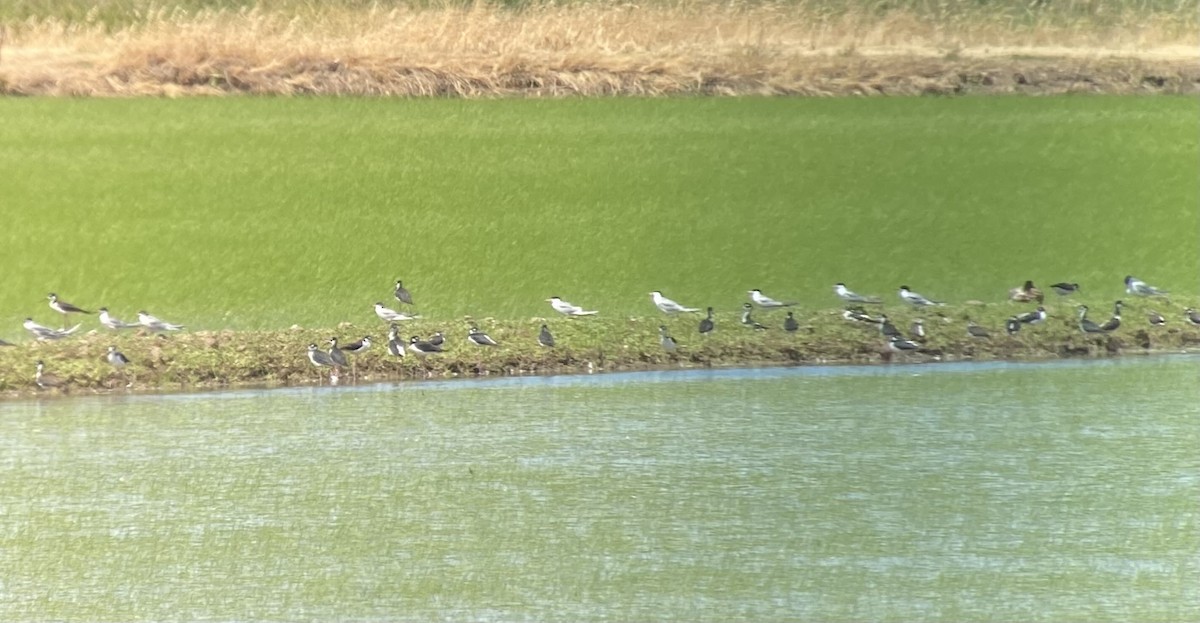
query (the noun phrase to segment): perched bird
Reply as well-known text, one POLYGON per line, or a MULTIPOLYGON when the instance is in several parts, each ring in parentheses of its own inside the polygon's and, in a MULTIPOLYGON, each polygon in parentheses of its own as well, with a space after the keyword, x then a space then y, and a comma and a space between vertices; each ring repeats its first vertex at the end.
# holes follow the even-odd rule
POLYGON ((1080 286, 1076 283, 1059 282, 1051 285, 1050 288, 1054 290, 1059 296, 1066 296, 1080 291, 1080 286))
POLYGON ((76 313, 91 314, 92 312, 85 310, 65 301, 60 300, 55 293, 49 293, 48 297, 49 301, 49 306, 55 311, 64 315, 64 327, 66 320, 66 316, 71 313, 76 313))
POLYGON ((1020 320, 1016 316, 1012 316, 1006 320, 1005 328, 1007 334, 1011 336, 1019 332, 1021 324, 1020 320))
POLYGON ((923 319, 916 319, 911 323, 909 334, 913 340, 922 341, 927 338, 927 333, 925 328, 923 319))
POLYGON ((409 350, 420 357, 424 357, 431 354, 441 353, 443 349, 426 341, 421 340, 418 336, 411 336, 409 343, 409 350))
POLYGON ((880 332, 886 337, 892 338, 893 337, 902 337, 902 335, 898 328, 892 323, 891 323, 886 314, 881 314, 880 318, 879 327, 880 332))
POLYGON ((883 302, 878 297, 870 296, 865 296, 857 294, 846 287, 844 283, 839 283, 834 285, 835 294, 841 299, 849 303, 870 304, 880 304, 883 302))
POLYGON ((715 329, 715 324, 713 318, 713 308, 708 306, 706 312, 707 314, 706 318, 702 319, 699 323, 698 329, 701 334, 706 334, 711 332, 715 329))
POLYGON ((1163 296, 1169 294, 1169 292, 1156 288, 1132 276, 1126 276, 1125 281, 1126 289, 1127 293, 1142 296, 1163 296))
POLYGON ((482 346, 496 346, 499 344, 485 333, 481 331, 476 327, 471 327, 468 332, 468 339, 475 344, 482 346))
POLYGON ((1035 301, 1041 303, 1044 299, 1044 294, 1040 289, 1036 288, 1031 280, 1027 280, 1021 287, 1009 289, 1009 300, 1016 302, 1031 302, 1035 301))
POLYGON ((403 285, 402 280, 397 280, 395 286, 394 295, 395 299, 404 304, 413 305, 413 300, 410 293, 403 285))
POLYGON ((353 354, 358 354, 364 352, 369 349, 372 344, 371 340, 369 336, 365 336, 360 340, 349 344, 340 350, 353 354))
POLYGON ((1120 327, 1121 321, 1121 312, 1123 304, 1123 301, 1117 300, 1114 305, 1114 309, 1112 317, 1107 321, 1100 325, 1100 327, 1103 331, 1110 332, 1115 330, 1120 327))
POLYGON ((394 356, 403 358, 405 356, 406 348, 405 342, 400 338, 398 326, 393 324, 389 329, 387 348, 389 353, 394 356))
POLYGON ((125 375, 124 368, 131 362, 124 354, 117 350, 115 346, 110 345, 106 355, 106 359, 110 365, 122 372, 122 376, 126 379, 126 387, 131 387, 134 382, 125 375))
POLYGON ((39 359, 36 363, 35 383, 39 388, 46 389, 62 386, 63 382, 56 374, 44 372, 44 362, 39 359))
POLYGON ((976 324, 975 322, 968 320, 967 325, 967 331, 968 335, 975 338, 990 339, 990 333, 984 328, 976 324))
POLYGON ((307 354, 310 361, 315 367, 331 366, 332 362, 327 354, 319 350, 317 344, 311 343, 307 349, 307 354))
POLYGON ((668 298, 664 297, 660 291, 654 291, 649 294, 651 294, 653 303, 657 306, 660 311, 669 314, 683 312, 698 312, 698 308, 685 307, 668 298))
POLYGON ((98 308, 99 316, 99 320, 102 326, 114 330, 137 328, 141 326, 140 324, 124 322, 110 315, 109 310, 105 307, 98 308))
POLYGON ((1043 322, 1047 318, 1047 314, 1043 306, 1039 306, 1036 310, 1019 315, 1015 317, 1019 323, 1034 325, 1043 322))
POLYGON ((177 331, 185 328, 184 325, 174 324, 163 321, 149 314, 145 310, 137 312, 140 325, 152 331, 177 331))
POLYGON ((794 332, 798 331, 799 327, 798 323, 794 317, 793 312, 789 311, 786 318, 784 322, 784 327, 785 331, 790 332, 794 332))
POLYGON ((329 349, 327 354, 332 366, 337 367, 345 367, 349 363, 343 351, 338 346, 338 341, 336 337, 331 337, 328 341, 329 349))
POLYGON ((1166 324, 1166 319, 1160 314, 1154 310, 1150 310, 1147 314, 1149 323, 1153 326, 1162 326, 1166 324))
POLYGON ((35 322, 30 318, 26 318, 23 323, 23 327, 34 335, 40 341, 57 340, 67 337, 77 331, 81 325, 78 324, 68 329, 53 329, 39 324, 35 322))
POLYGON ((899 294, 900 298, 906 302, 917 307, 921 307, 943 305, 943 303, 931 300, 917 293, 913 292, 906 285, 900 287, 899 294))
POLYGON ((1086 318, 1089 308, 1085 305, 1078 306, 1079 318, 1078 324, 1081 331, 1085 333, 1102 333, 1105 331, 1101 327, 1092 321, 1086 318))
POLYGON ((543 347, 552 348, 555 346, 555 339, 549 330, 547 325, 543 324, 540 329, 538 337, 538 341, 543 347))
POLYGON ((438 347, 442 347, 445 342, 445 336, 441 331, 436 332, 429 338, 428 343, 438 347))
POLYGON ((766 330, 765 326, 753 320, 751 316, 753 308, 750 303, 745 303, 743 306, 743 312, 741 318, 741 323, 743 326, 757 330, 766 330))
POLYGON ((660 335, 660 342, 664 350, 671 352, 675 351, 677 348, 677 343, 675 339, 668 334, 666 326, 662 325, 659 329, 660 335))
POLYGON ((377 302, 374 306, 375 314, 381 319, 389 323, 394 322, 405 321, 420 318, 420 315, 412 315, 396 311, 392 309, 385 307, 381 302, 377 302))
POLYGON ((760 289, 754 289, 747 292, 750 298, 753 303, 763 308, 775 308, 791 306, 795 305, 795 302, 782 302, 771 298, 764 295, 760 289))
POLYGON ((1187 308, 1185 311, 1185 317, 1188 321, 1194 325, 1200 325, 1200 314, 1193 308, 1187 308))
POLYGON ((879 321, 866 313, 865 310, 860 307, 857 308, 851 307, 845 309, 841 314, 844 319, 854 322, 859 322, 878 323, 879 321))
POLYGON ((895 352, 912 352, 919 349, 920 345, 897 335, 889 337, 888 348, 895 352))
POLYGON ((599 311, 587 311, 583 308, 562 300, 559 297, 555 296, 545 300, 550 303, 553 309, 558 312, 568 316, 577 316, 596 315, 599 311))

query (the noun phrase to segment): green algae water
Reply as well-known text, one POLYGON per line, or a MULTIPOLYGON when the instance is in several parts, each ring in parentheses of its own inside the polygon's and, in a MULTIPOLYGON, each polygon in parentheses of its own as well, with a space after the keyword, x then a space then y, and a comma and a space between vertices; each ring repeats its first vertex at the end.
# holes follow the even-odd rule
POLYGON ((198 620, 483 620, 1162 621, 1191 619, 1200 609, 1200 571, 1197 498, 1200 493, 1200 357, 1167 357, 1044 364, 956 364, 645 373, 158 396, 68 398, 0 404, 0 620, 125 621, 198 620))

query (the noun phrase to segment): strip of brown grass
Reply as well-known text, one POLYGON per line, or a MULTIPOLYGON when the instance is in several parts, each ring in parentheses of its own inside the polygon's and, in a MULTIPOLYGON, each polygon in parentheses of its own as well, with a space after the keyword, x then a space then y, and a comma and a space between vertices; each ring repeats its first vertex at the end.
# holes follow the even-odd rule
POLYGON ((752 94, 847 94, 988 91, 1193 92, 1199 85, 1197 17, 1189 13, 1144 13, 1130 10, 1103 20, 1022 22, 978 18, 934 20, 914 12, 828 11, 804 4, 725 5, 705 3, 687 6, 586 4, 565 6, 535 5, 516 11, 484 4, 461 8, 314 8, 302 12, 154 9, 121 26, 49 18, 10 23, 0 57, 0 92, 15 94, 78 95, 283 94, 339 94, 421 96, 752 94))

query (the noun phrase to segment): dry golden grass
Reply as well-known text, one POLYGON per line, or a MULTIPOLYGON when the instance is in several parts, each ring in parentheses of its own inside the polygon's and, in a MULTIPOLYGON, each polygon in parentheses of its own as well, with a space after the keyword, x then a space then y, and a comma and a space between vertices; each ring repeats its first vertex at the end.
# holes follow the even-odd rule
POLYGON ((306 12, 154 9, 121 26, 47 18, 10 22, 0 54, 0 93, 66 95, 301 94, 305 93, 422 96, 745 94, 809 94, 1033 91, 1194 92, 1200 84, 1197 19, 1189 10, 1176 13, 1126 11, 1103 20, 1019 22, 970 16, 937 20, 914 12, 830 11, 803 3, 740 5, 702 3, 682 6, 587 4, 565 6, 537 5, 515 10, 483 4, 467 7, 368 9, 310 7, 306 12))

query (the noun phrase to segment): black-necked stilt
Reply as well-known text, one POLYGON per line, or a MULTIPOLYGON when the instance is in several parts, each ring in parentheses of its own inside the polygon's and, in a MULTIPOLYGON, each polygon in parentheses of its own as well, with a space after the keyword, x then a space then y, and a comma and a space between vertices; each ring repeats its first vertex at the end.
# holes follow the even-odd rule
POLYGON ((353 354, 358 354, 364 352, 370 348, 372 344, 370 336, 365 336, 360 340, 348 344, 340 350, 353 354))
POLYGON ((374 309, 377 316, 386 322, 398 322, 416 319, 421 317, 418 315, 412 315, 396 311, 385 306, 380 302, 374 303, 374 309))
POLYGON ((1050 288, 1054 290, 1059 296, 1067 296, 1080 291, 1080 286, 1076 283, 1059 282, 1051 285, 1050 288))
POLYGON ((901 353, 917 351, 920 347, 920 345, 897 335, 889 338, 888 346, 890 350, 901 353))
MULTIPOLYGON (((307 349, 307 355, 309 360, 318 370, 322 367, 331 367, 331 375, 330 377, 331 383, 336 383, 337 375, 337 368, 333 364, 329 357, 326 353, 321 351, 315 343, 311 343, 307 349)), ((318 379, 320 383, 321 376, 318 373, 318 379)))
POLYGON ((439 350, 442 349, 445 342, 445 337, 443 332, 437 331, 426 341, 430 344, 434 346, 439 347, 439 350))
POLYGON ((184 325, 169 323, 155 317, 143 310, 138 312, 138 318, 141 326, 151 331, 177 331, 185 328, 184 325))
POLYGON ((111 315, 106 307, 102 307, 98 309, 100 323, 107 328, 114 330, 137 328, 142 325, 137 324, 127 323, 116 318, 111 315))
POLYGON ((1043 322, 1047 318, 1047 314, 1043 306, 1039 306, 1036 310, 1015 316, 1020 323, 1033 325, 1043 322))
POLYGON ((1016 302, 1033 302, 1035 301, 1040 303, 1044 301, 1044 295, 1042 291, 1035 286, 1031 280, 1027 280, 1022 286, 1010 289, 1009 294, 1009 300, 1016 302))
POLYGON ((784 302, 765 296, 760 289, 754 289, 747 292, 752 302, 762 308, 767 309, 794 306, 796 302, 784 302))
POLYGON ((40 341, 58 340, 66 337, 78 330, 81 325, 79 324, 67 329, 55 329, 43 326, 35 322, 30 318, 26 318, 23 323, 23 327, 34 335, 40 341))
POLYGON ((1147 314, 1148 319, 1149 323, 1153 326, 1162 326, 1166 324, 1166 319, 1162 315, 1157 312, 1153 310, 1149 310, 1147 314))
POLYGON ((916 319, 911 324, 909 334, 913 340, 922 341, 926 339, 927 335, 923 319, 916 319))
POLYGON ((834 285, 834 289, 835 293, 840 299, 849 303, 868 304, 882 304, 881 299, 877 297, 860 295, 848 289, 845 284, 840 282, 834 285))
POLYGON ((1194 325, 1200 325, 1200 314, 1193 308, 1187 308, 1185 311, 1185 317, 1188 321, 1194 325))
POLYGON ((389 353, 394 356, 404 358, 406 349, 406 343, 400 338, 398 326, 393 324, 389 329, 387 348, 389 353))
POLYGON ((538 341, 543 347, 552 348, 555 346, 555 339, 549 330, 547 325, 543 324, 540 329, 538 337, 538 341))
POLYGON ((698 329, 701 334, 706 334, 712 332, 715 328, 713 307, 707 307, 706 312, 706 318, 702 319, 699 323, 698 329))
POLYGON ((394 296, 395 299, 404 304, 413 305, 413 300, 410 293, 403 285, 402 280, 397 280, 395 285, 394 296))
POLYGON ((427 341, 421 339, 417 336, 411 336, 409 342, 409 350, 415 354, 422 357, 433 354, 437 354, 443 352, 442 348, 427 341))
POLYGON ((741 317, 741 323, 743 326, 757 330, 766 330, 767 327, 753 320, 752 316, 753 306, 749 303, 745 303, 743 306, 743 311, 741 317))
POLYGON ((126 375, 124 371, 125 367, 130 364, 130 360, 114 346, 109 345, 106 357, 106 359, 110 365, 121 371, 123 377, 126 382, 126 387, 131 387, 134 381, 126 375))
POLYGON ((62 386, 63 382, 58 376, 51 373, 45 372, 44 362, 40 359, 36 361, 35 383, 39 388, 46 389, 53 388, 62 386))
POLYGON ((976 338, 990 339, 990 333, 984 328, 972 321, 968 320, 967 325, 967 332, 969 336, 976 338))
POLYGON ((562 300, 561 298, 555 296, 545 300, 549 302, 554 310, 562 314, 569 316, 576 316, 597 315, 598 311, 588 311, 583 308, 562 300))
POLYGON ((1021 324, 1020 320, 1015 315, 1006 320, 1005 327, 1006 333, 1011 336, 1019 332, 1021 324))
POLYGON ((902 335, 898 328, 891 322, 886 314, 881 314, 879 320, 879 331, 885 336, 890 338, 895 337, 902 337, 902 335))
POLYGON ((65 301, 60 300, 55 293, 48 293, 49 305, 53 310, 63 315, 64 329, 66 325, 66 318, 68 314, 75 313, 91 314, 92 312, 81 308, 65 301))
POLYGON ((1078 306, 1079 318, 1078 324, 1081 331, 1085 333, 1103 333, 1104 329, 1092 321, 1086 318, 1089 308, 1085 305, 1078 306))
POLYGON ((917 307, 936 306, 944 304, 930 299, 912 291, 905 285, 900 287, 899 291, 899 295, 902 300, 917 307))
POLYGON ((1123 301, 1117 300, 1114 305, 1114 309, 1112 317, 1107 321, 1100 325, 1100 328, 1104 331, 1109 332, 1114 331, 1120 327, 1121 323, 1121 312, 1123 304, 1123 301))
POLYGON ((331 365, 335 367, 342 368, 346 367, 349 363, 343 351, 338 346, 338 341, 336 337, 332 337, 328 339, 329 348, 327 352, 331 365))
POLYGON ((698 308, 685 307, 668 298, 664 297, 660 291, 651 291, 652 300, 659 310, 669 314, 683 312, 698 312, 698 308))
POLYGON ((798 331, 799 327, 798 323, 794 317, 794 313, 791 311, 789 311, 786 318, 784 322, 784 327, 785 331, 790 332, 794 332, 798 331))
POLYGON ((1124 281, 1127 293, 1142 296, 1164 296, 1170 293, 1154 287, 1132 276, 1127 276, 1124 281))
POLYGON ((481 331, 476 327, 471 327, 468 331, 468 339, 473 343, 482 346, 498 346, 498 343, 485 333, 481 331))
POLYGON ((664 325, 660 325, 659 329, 660 337, 660 343, 665 351, 672 352, 677 349, 677 343, 675 339, 668 334, 667 327, 664 325))

